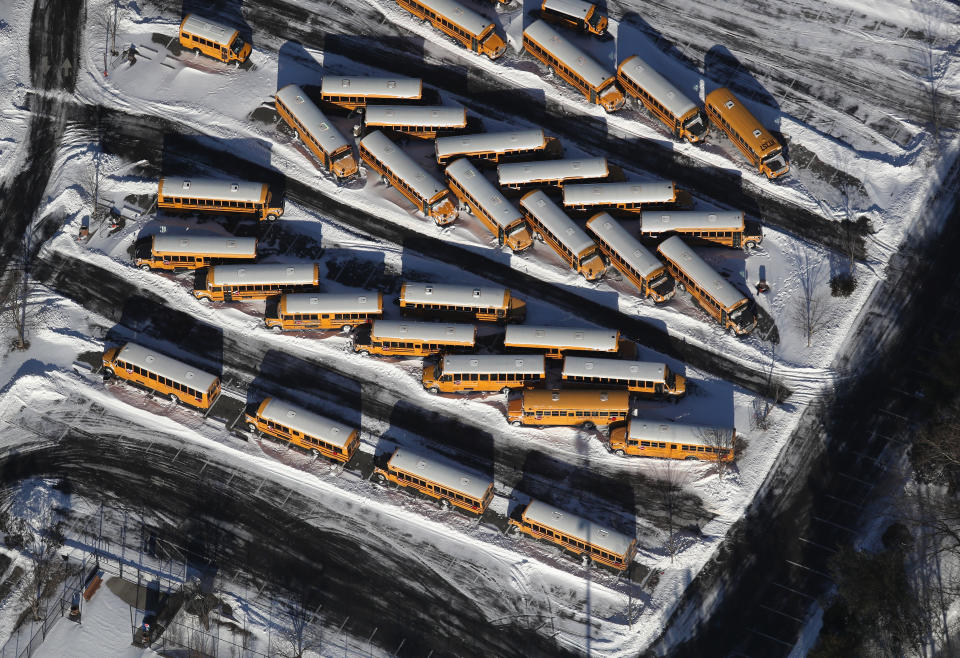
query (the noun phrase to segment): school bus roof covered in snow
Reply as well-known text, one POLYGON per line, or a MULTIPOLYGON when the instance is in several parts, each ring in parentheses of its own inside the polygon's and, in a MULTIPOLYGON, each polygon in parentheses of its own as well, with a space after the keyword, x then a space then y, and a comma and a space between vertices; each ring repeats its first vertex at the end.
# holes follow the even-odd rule
POLYGON ((682 241, 680 237, 675 235, 660 243, 657 250, 676 265, 725 308, 729 309, 747 297, 740 292, 704 261, 692 248, 682 241))
POLYGON ((578 205, 607 204, 652 203, 673 203, 676 199, 676 188, 674 183, 669 181, 649 181, 645 182, 627 182, 568 184, 563 186, 563 202, 565 206, 578 205))
POLYGON ((226 285, 266 284, 308 285, 317 283, 318 275, 318 266, 314 263, 270 263, 268 264, 240 264, 216 265, 211 268, 211 285, 219 286, 226 285))
POLYGON ((266 183, 198 177, 163 176, 159 181, 158 190, 159 195, 165 198, 176 197, 186 197, 222 201, 265 202, 269 187, 266 183))
POLYGON ((635 540, 628 536, 565 511, 538 500, 532 500, 527 506, 522 515, 526 520, 558 530, 565 534, 579 539, 618 555, 624 555, 628 553, 635 540))
POLYGON ((276 93, 276 97, 301 123, 304 127, 317 141, 322 149, 328 154, 333 154, 339 149, 350 144, 344 136, 329 120, 326 116, 303 91, 299 86, 292 84, 285 86, 276 93))
POLYGON ((637 418, 630 418, 628 426, 628 436, 632 439, 670 442, 686 444, 720 447, 730 447, 736 430, 728 427, 720 427, 643 419, 637 418))
POLYGON ((427 322, 418 322, 374 320, 372 330, 372 336, 378 339, 395 340, 416 340, 426 342, 458 343, 465 345, 475 345, 476 327, 470 324, 458 324, 427 322))
POLYGON ((301 293, 291 293, 283 295, 282 302, 286 313, 376 313, 382 311, 382 295, 378 292, 373 291, 360 294, 301 293))
POLYGON ((595 242, 575 223, 541 190, 536 190, 527 194, 521 199, 520 204, 525 208, 576 256, 588 249, 595 246, 595 242))
POLYGON ((676 230, 706 230, 739 231, 743 230, 745 225, 744 213, 739 211, 714 211, 710 212, 698 211, 647 211, 641 213, 641 233, 661 233, 676 230))
POLYGON ((594 88, 598 88, 606 81, 615 76, 583 51, 575 46, 543 20, 537 20, 526 28, 523 33, 525 37, 529 38, 548 50, 569 69, 575 72, 594 88))
POLYGON ((330 443, 338 447, 343 448, 355 431, 355 429, 286 401, 271 397, 266 399, 261 405, 259 415, 264 418, 330 443))
POLYGON ((376 131, 369 134, 361 140, 360 144, 409 186, 420 198, 429 201, 438 195, 446 191, 446 187, 424 169, 380 131, 376 131))
POLYGON ((321 94, 333 96, 364 96, 405 99, 413 100, 422 98, 422 80, 418 78, 394 77, 376 77, 323 75, 321 82, 321 94))
POLYGON ((618 69, 618 73, 649 93, 655 99, 659 102, 675 117, 679 118, 697 107, 692 100, 645 62, 636 54, 622 61, 618 69))
POLYGON ((508 325, 505 332, 505 345, 512 346, 575 349, 603 351, 614 351, 618 350, 619 332, 605 329, 554 327, 519 325, 508 325))
POLYGON ((498 225, 502 228, 506 228, 515 222, 522 219, 522 215, 518 209, 510 203, 498 189, 466 158, 461 158, 451 163, 445 170, 448 177, 462 188, 477 201, 488 216, 498 225))
POLYGON ((119 351, 116 358, 187 386, 201 392, 207 392, 214 383, 218 380, 217 376, 196 368, 183 362, 136 343, 128 342, 119 351))
POLYGON ((518 373, 526 375, 538 375, 543 376, 545 371, 545 357, 541 355, 481 355, 471 354, 469 355, 445 355, 442 359, 442 372, 447 373, 518 373))
POLYGON ((492 480, 470 471, 456 467, 420 452, 403 447, 396 449, 388 463, 389 466, 418 476, 426 480, 437 483, 444 487, 467 495, 480 501, 492 484, 492 480))
POLYGON ((435 140, 435 150, 438 159, 450 157, 456 155, 465 155, 477 153, 495 152, 499 153, 544 148, 546 144, 546 137, 542 129, 533 130, 492 132, 440 137, 435 140))
POLYGON ((234 36, 238 32, 236 28, 226 26, 206 18, 202 18, 192 14, 188 14, 181 23, 181 31, 210 40, 222 45, 229 46, 234 36))
POLYGON ((250 237, 187 236, 183 235, 158 234, 153 236, 153 251, 158 254, 199 254, 216 257, 255 258, 256 254, 257 239, 250 237))
POLYGON ((579 389, 524 389, 522 393, 522 399, 524 409, 585 409, 603 411, 615 411, 626 412, 630 405, 630 395, 628 391, 618 390, 579 389))
POLYGON ((603 178, 609 175, 609 170, 606 157, 566 159, 549 160, 500 164, 497 168, 500 186, 525 184, 542 181, 603 178))
POLYGON ((489 19, 453 0, 419 0, 420 3, 465 29, 472 34, 478 36, 493 23, 489 19))
POLYGON ((587 357, 568 356, 564 358, 562 376, 568 376, 597 377, 619 379, 661 382, 665 380, 667 369, 665 363, 623 360, 617 359, 603 359, 587 357))
POLYGON ((365 110, 364 121, 367 126, 423 126, 449 128, 463 128, 467 125, 466 110, 462 107, 442 106, 386 105, 372 105, 365 110))
POLYGON ((570 16, 584 20, 594 5, 590 3, 579 0, 544 0, 542 6, 544 8, 554 10, 570 16))
POLYGON ((475 308, 503 308, 507 307, 508 290, 504 288, 487 287, 447 284, 405 282, 402 286, 400 297, 403 302, 437 305, 465 306, 475 308))
POLYGON ((645 278, 664 268, 664 264, 632 235, 625 230, 620 223, 607 213, 603 212, 593 216, 586 223, 587 228, 591 231, 607 246, 614 251, 632 268, 645 278))

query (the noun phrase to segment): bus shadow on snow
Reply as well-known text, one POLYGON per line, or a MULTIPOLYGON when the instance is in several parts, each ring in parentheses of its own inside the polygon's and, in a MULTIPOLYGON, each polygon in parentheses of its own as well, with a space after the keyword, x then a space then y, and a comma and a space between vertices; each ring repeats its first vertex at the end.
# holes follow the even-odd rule
POLYGON ((399 292, 401 277, 393 273, 387 271, 385 256, 383 252, 368 250, 341 248, 325 249, 322 267, 326 271, 325 277, 329 281, 361 290, 375 290, 383 293, 385 314, 392 303, 392 299, 399 292))
POLYGON ((287 41, 280 48, 278 52, 278 64, 276 89, 278 90, 290 84, 295 84, 304 89, 320 107, 320 87, 325 66, 316 60, 313 55, 300 43, 296 41, 287 41))

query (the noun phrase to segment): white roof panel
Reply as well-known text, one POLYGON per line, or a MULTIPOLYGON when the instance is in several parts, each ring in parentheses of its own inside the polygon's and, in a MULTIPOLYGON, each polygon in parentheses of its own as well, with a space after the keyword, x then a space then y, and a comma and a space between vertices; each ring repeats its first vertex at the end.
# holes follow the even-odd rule
POLYGON ((737 211, 647 211, 641 213, 641 233, 661 233, 673 230, 710 230, 739 231, 744 229, 744 213, 737 211))
POLYGON ((445 170, 447 176, 480 203, 481 207, 496 224, 505 229, 522 218, 520 211, 508 201, 500 191, 466 158, 461 158, 451 163, 445 170))
POLYGON ((711 267, 689 246, 679 236, 675 235, 660 243, 658 251, 671 261, 720 303, 724 308, 729 308, 746 298, 744 294, 740 292, 711 267))
POLYGON ((467 124, 466 111, 463 107, 443 106, 389 105, 371 105, 365 110, 364 121, 367 126, 424 126, 448 128, 463 128, 467 124))
POLYGON ((372 330, 372 336, 382 340, 403 340, 412 339, 427 342, 448 342, 472 345, 475 343, 476 329, 474 325, 466 324, 450 324, 430 322, 419 322, 374 320, 372 330))
POLYGON ((583 20, 585 20, 593 4, 579 0, 544 0, 542 7, 549 9, 583 20))
POLYGON ((198 177, 165 176, 160 179, 159 186, 159 193, 165 197, 178 197, 185 196, 194 198, 251 202, 260 202, 264 197, 268 187, 266 183, 198 177))
POLYGON ((181 27, 182 31, 228 46, 230 45, 228 40, 237 32, 236 28, 229 27, 218 23, 206 18, 202 18, 190 13, 184 21, 181 27))
POLYGON ((442 359, 442 371, 453 373, 491 373, 514 372, 526 375, 534 375, 545 376, 545 357, 539 354, 515 355, 485 355, 469 354, 467 355, 445 355, 442 359))
POLYGON ((321 147, 327 154, 331 154, 345 146, 349 147, 349 142, 303 91, 299 86, 291 84, 284 87, 276 93, 276 96, 303 125, 310 134, 317 140, 321 147))
POLYGON ((496 132, 440 137, 436 139, 435 144, 436 153, 438 158, 447 158, 455 155, 488 152, 506 153, 507 152, 542 148, 546 147, 546 137, 542 129, 496 132))
POLYGON ((243 258, 256 258, 256 251, 257 239, 252 237, 187 236, 182 234, 174 235, 165 233, 153 235, 153 250, 158 253, 165 254, 190 254, 194 253, 215 256, 243 258))
POLYGON ((117 358, 177 382, 181 384, 202 392, 207 392, 218 377, 189 365, 183 362, 138 344, 128 342, 119 351, 117 358))
POLYGON ((389 461, 389 465, 400 470, 419 476, 424 479, 437 483, 446 488, 466 494, 475 499, 481 500, 492 484, 492 480, 471 471, 456 467, 420 452, 401 447, 396 449, 389 461))
POLYGON ((525 184, 542 181, 604 178, 609 175, 609 170, 606 157, 565 159, 510 163, 502 164, 497 167, 500 186, 525 184))
POLYGON ((213 285, 270 284, 310 285, 317 283, 317 265, 313 263, 271 263, 267 264, 240 264, 216 265, 211 268, 213 285))
POLYGON ((507 325, 505 335, 505 346, 536 346, 546 348, 560 347, 558 348, 604 351, 616 351, 618 347, 619 332, 605 329, 577 328, 518 325, 507 325))
POLYGON ((369 134, 361 140, 360 144, 408 185, 422 199, 429 201, 441 193, 446 192, 447 188, 424 169, 380 131, 376 131, 369 134))
POLYGON ((421 98, 422 92, 422 80, 418 78, 392 77, 372 77, 324 75, 321 82, 321 94, 336 96, 344 95, 353 96, 370 96, 413 100, 421 98))
POLYGON ((452 21, 474 35, 479 36, 488 26, 492 25, 492 21, 454 0, 419 0, 420 3, 452 21))
POLYGON ((466 286, 466 285, 405 282, 401 291, 402 300, 408 303, 417 303, 466 306, 480 308, 505 308, 508 291, 504 288, 466 286))
POLYGON ((563 201, 565 206, 578 205, 605 204, 650 203, 673 203, 676 199, 676 192, 674 183, 669 181, 649 181, 645 182, 625 182, 574 184, 563 185, 563 201))
POLYGON ((710 426, 632 418, 629 420, 628 435, 630 439, 659 441, 719 447, 729 447, 735 434, 735 428, 714 427, 710 426))
POLYGON ((567 246, 573 254, 578 255, 590 247, 595 246, 595 242, 575 223, 540 189, 525 195, 519 203, 525 208, 556 237, 567 246))
POLYGON ((619 70, 620 74, 632 81, 658 101, 671 113, 678 118, 682 117, 691 110, 696 109, 697 105, 665 78, 651 67, 638 56, 632 56, 623 61, 619 70))
POLYGON ((597 546, 617 555, 626 555, 635 539, 616 531, 596 524, 583 518, 560 509, 538 500, 532 500, 525 509, 523 517, 528 520, 560 531, 565 534, 597 546))
POLYGON ((614 75, 562 36, 547 23, 543 20, 537 20, 525 29, 523 33, 525 37, 529 37, 548 50, 571 70, 576 72, 582 77, 594 88, 599 89, 605 81, 611 79, 614 75))
POLYGON ((265 419, 270 420, 327 442, 343 449, 355 429, 286 401, 271 397, 260 414, 265 419))
POLYGON ((621 224, 607 213, 601 213, 588 220, 586 226, 591 231, 607 246, 619 255, 627 263, 643 277, 645 278, 664 267, 663 263, 634 237, 623 228, 621 224))
POLYGON ((373 291, 357 294, 303 293, 293 293, 282 295, 287 313, 376 313, 382 311, 382 303, 380 293, 373 291))
POLYGON ((568 356, 564 358, 562 376, 571 376, 602 377, 629 380, 656 381, 665 381, 667 367, 664 363, 582 357, 568 356))

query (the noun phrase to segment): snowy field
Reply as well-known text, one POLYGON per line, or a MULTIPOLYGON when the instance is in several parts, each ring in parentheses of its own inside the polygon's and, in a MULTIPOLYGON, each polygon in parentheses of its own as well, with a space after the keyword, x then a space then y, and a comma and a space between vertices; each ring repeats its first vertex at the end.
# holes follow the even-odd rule
MULTIPOLYGON (((941 219, 925 211, 943 175, 956 159, 955 117, 945 117, 935 144, 921 95, 935 85, 946 114, 956 107, 960 78, 952 49, 958 38, 956 7, 943 2, 908 8, 852 2, 802 3, 781 17, 743 12, 739 2, 724 3, 744 24, 735 28, 709 3, 651 4, 644 19, 623 3, 611 3, 610 38, 572 37, 610 70, 629 54, 640 54, 697 99, 724 83, 738 90, 761 121, 783 135, 794 161, 789 176, 773 184, 751 168, 729 140, 712 135, 705 147, 673 141, 648 112, 631 107, 607 116, 521 51, 521 34, 536 3, 480 8, 503 28, 509 51, 495 63, 464 50, 389 1, 365 0, 346 11, 336 3, 308 3, 304 10, 278 1, 271 19, 262 7, 223 8, 220 19, 248 25, 254 38, 251 65, 236 69, 180 50, 176 43, 179 9, 132 3, 119 12, 116 44, 136 46, 137 64, 103 56, 109 3, 90 0, 77 67, 76 120, 64 129, 36 218, 58 218, 36 258, 38 284, 30 292, 30 350, 10 353, 0 365, 5 444, 32 418, 59 418, 75 403, 66 425, 96 432, 102 423, 135 427, 149 440, 182 446, 318 502, 331 516, 316 525, 387 542, 399 562, 419 560, 487 615, 486 623, 546 608, 556 621, 546 632, 566 651, 635 656, 659 636, 681 596, 749 505, 808 406, 850 373, 835 370, 893 253, 916 231, 941 219), (603 448, 604 430, 514 428, 505 421, 505 396, 431 397, 420 384, 422 360, 365 358, 353 353, 348 336, 334 332, 272 333, 263 326, 263 302, 201 304, 192 294, 194 275, 142 272, 130 262, 134 241, 153 234, 223 235, 262 230, 249 222, 168 215, 152 207, 160 174, 244 175, 288 182, 284 218, 260 235, 260 262, 318 262, 325 292, 381 289, 390 301, 403 280, 503 285, 501 271, 525 275, 545 287, 603 307, 701 355, 698 367, 641 344, 638 358, 665 362, 692 385, 680 403, 637 402, 642 417, 737 427, 745 448, 722 479, 711 464, 620 458, 603 448), (726 333, 683 294, 655 307, 611 269, 600 282, 586 282, 541 242, 521 256, 499 247, 479 221, 465 212, 451 227, 438 228, 371 173, 340 187, 277 121, 271 95, 285 83, 317 88, 324 73, 366 75, 404 74, 410 56, 438 74, 424 85, 444 105, 463 105, 486 131, 534 127, 524 104, 538 107, 569 157, 602 154, 605 142, 590 138, 601 124, 610 143, 643 143, 635 159, 610 154, 631 181, 655 178, 680 168, 696 209, 745 209, 765 226, 763 244, 753 252, 698 247, 698 253, 760 307, 774 323, 742 340, 726 333), (231 418, 206 417, 72 368, 74 360, 119 339, 137 339, 220 374, 244 404, 275 394, 362 428, 361 467, 336 468, 268 441, 240 437, 231 418), (420 446, 494 477, 496 498, 480 522, 370 481, 368 463, 398 446, 420 446), (636 565, 626 577, 588 568, 545 544, 504 532, 507 515, 533 495, 638 537, 636 565), (828 280, 849 266, 831 231, 842 221, 862 218, 872 227, 854 270, 858 286, 850 297, 830 297, 828 280), (792 391, 788 401, 772 410, 768 429, 755 428, 751 413, 764 388, 743 385, 770 375, 792 391), (808 344, 794 317, 803 286, 819 290, 823 326, 808 344), (91 213, 92 171, 99 167, 99 201, 123 215, 117 229, 93 219, 89 241, 76 238, 91 213), (871 62, 867 70, 889 94, 860 85, 838 93, 834 76, 848 75, 851 60, 871 62), (690 509, 668 528, 658 483, 679 483, 690 509), (793 43, 782 60, 744 40, 761 30, 793 43), (357 33, 378 43, 360 63, 345 55, 344 38, 357 33), (412 244, 462 249, 477 258, 469 268, 412 244), (521 96, 507 113, 488 93, 499 86, 521 96), (97 134, 96 107, 117 133, 97 134), (382 55, 405 41, 392 70, 382 55), (465 86, 448 85, 448 71, 464 71, 465 86), (790 212, 820 223, 790 223, 790 212), (739 181, 736 191, 723 188, 730 175, 739 181), (755 292, 762 278, 771 292, 755 292), (778 69, 758 78, 749 71, 778 69)), ((0 177, 9 178, 22 160, 29 113, 21 103, 31 76, 25 46, 30 6, 15 2, 0 23, 0 42, 22 55, 0 64, 4 103, 0 177)), ((588 311, 553 305, 521 287, 530 325, 598 326, 588 311)), ((431 144, 412 142, 404 148, 440 179, 431 144)), ((93 619, 118 614, 112 594, 104 590, 93 619)), ((52 656, 75 627, 58 625, 52 656)), ((349 136, 357 118, 336 116, 333 121, 349 136)), ((387 301, 385 318, 399 319, 399 310, 387 301)))

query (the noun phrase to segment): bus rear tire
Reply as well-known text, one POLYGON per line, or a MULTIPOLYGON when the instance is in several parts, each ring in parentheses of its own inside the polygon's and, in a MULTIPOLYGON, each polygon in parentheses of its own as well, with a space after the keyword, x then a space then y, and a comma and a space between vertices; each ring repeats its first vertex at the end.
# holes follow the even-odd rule
POLYGON ((266 216, 267 220, 272 222, 277 220, 279 216, 274 213, 271 213, 266 216))
POLYGON ((376 473, 375 478, 376 482, 381 485, 386 483, 386 479, 384 475, 381 473, 376 473))
POLYGON ((586 421, 581 424, 582 428, 586 430, 590 430, 594 428, 595 426, 593 422, 589 421, 586 421))
POLYGON ((448 510, 451 508, 451 504, 447 499, 443 498, 441 499, 440 500, 440 507, 444 510, 448 510))
POLYGON ((614 454, 618 456, 625 456, 625 451, 622 449, 618 449, 614 451, 614 454))
POLYGON ((255 434, 257 430, 257 427, 255 423, 249 422, 247 424, 247 428, 248 430, 251 434, 255 434))
POLYGON ((113 378, 115 374, 114 370, 110 367, 106 367, 103 369, 103 373, 104 379, 108 379, 113 378))
POLYGON ((440 392, 439 391, 438 387, 430 387, 428 390, 429 394, 436 395, 440 392))
POLYGON ((170 393, 168 396, 171 401, 172 402, 176 405, 180 405, 180 398, 174 393, 170 393))
MULTIPOLYGON (((359 351, 360 356, 364 357, 368 357, 370 356, 370 352, 368 350, 364 349, 359 351)), ((430 392, 435 394, 437 390, 433 389, 430 389, 430 392)))
POLYGON ((697 456, 689 455, 684 458, 684 460, 690 461, 688 460, 698 460, 697 456))
POLYGON ((311 448, 309 452, 309 454, 315 459, 319 459, 320 455, 319 451, 315 448, 311 448))
POLYGON ((199 48, 195 48, 194 50, 194 54, 198 57, 201 55, 201 51, 199 48))
POLYGON ((353 329, 352 325, 348 324, 346 324, 341 326, 341 331, 347 333, 348 333, 353 329))
POLYGON ((282 333, 282 327, 279 325, 275 325, 270 328, 275 334, 279 334, 282 333))
POLYGON ((679 291, 684 292, 686 291, 685 285, 683 283, 677 282, 676 286, 679 291))
POLYGON ((506 387, 506 386, 501 389, 501 393, 509 395, 508 394, 510 393, 511 389, 510 387, 506 387))

